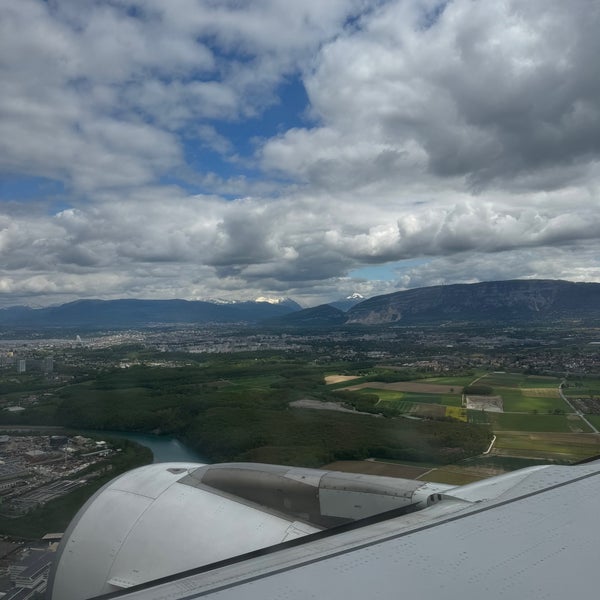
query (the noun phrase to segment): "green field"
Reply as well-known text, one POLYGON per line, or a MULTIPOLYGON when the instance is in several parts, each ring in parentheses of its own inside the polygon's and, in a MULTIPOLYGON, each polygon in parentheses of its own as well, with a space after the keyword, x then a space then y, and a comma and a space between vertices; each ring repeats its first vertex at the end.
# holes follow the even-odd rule
POLYGON ((452 406, 461 407, 461 396, 456 394, 428 394, 412 392, 404 392, 404 399, 408 401, 417 403, 440 404, 447 406, 452 406))
POLYGON ((480 475, 475 475, 471 473, 453 468, 440 468, 438 469, 434 469, 419 477, 419 480, 423 481, 453 485, 463 485, 478 481, 484 478, 480 475))
POLYGON ((561 433, 533 433, 511 432, 501 432, 496 434, 497 438, 493 452, 497 454, 530 458, 536 458, 569 462, 576 462, 600 454, 600 436, 585 434, 561 433))
POLYGON ((502 397, 504 410, 506 412, 528 412, 537 411, 540 413, 547 413, 551 411, 557 410, 565 412, 571 412, 569 406, 559 397, 545 397, 541 396, 525 395, 521 389, 508 387, 494 387, 494 394, 502 397))
POLYGON ((405 398, 406 394, 407 393, 398 391, 377 389, 373 388, 364 388, 359 391, 362 393, 367 393, 377 395, 381 401, 389 402, 392 401, 401 400, 405 398))
POLYGON ((566 385, 562 387, 564 394, 568 397, 600 397, 600 376, 588 376, 586 377, 571 377, 566 381, 566 385))
POLYGON ((461 396, 456 394, 431 394, 412 392, 403 392, 391 390, 385 390, 373 388, 363 388, 359 392, 377 395, 381 401, 387 403, 400 400, 415 403, 440 404, 461 407, 461 396))
POLYGON ((454 385, 462 387, 469 385, 472 381, 478 378, 481 374, 483 373, 479 372, 468 375, 456 376, 451 376, 429 377, 417 380, 414 381, 425 383, 429 383, 447 385, 454 385))
POLYGON ((481 378, 477 383, 496 387, 533 388, 559 387, 560 379, 553 377, 527 375, 519 373, 490 373, 481 378))
POLYGON ((488 425, 491 421, 490 413, 484 411, 478 410, 468 410, 468 422, 481 425, 488 425))
POLYGON ((491 386, 493 395, 502 396, 504 412, 541 413, 546 414, 556 411, 561 411, 565 413, 571 412, 570 408, 560 397, 558 391, 560 380, 554 377, 535 376, 518 373, 490 373, 479 379, 475 385, 491 386))
POLYGON ((278 375, 261 375, 263 376, 241 377, 237 377, 231 380, 224 380, 232 385, 249 389, 268 389, 273 384, 284 380, 284 378, 278 375))
POLYGON ((491 469, 496 469, 502 471, 509 471, 516 470, 532 466, 542 466, 548 463, 546 460, 538 458, 530 458, 507 456, 503 456, 492 453, 487 455, 466 459, 459 464, 471 467, 481 467, 491 469))
POLYGON ((587 420, 598 429, 600 430, 600 415, 591 415, 587 414, 589 415, 585 415, 587 420))
MULTIPOLYGON (((400 399, 381 401, 385 403, 385 407, 386 407, 395 411, 399 414, 409 413, 415 405, 414 403, 405 401, 400 399)), ((376 406, 377 407, 381 406, 379 402, 376 406)))
POLYGON ((530 414, 490 413, 489 416, 494 432, 503 431, 546 432, 590 432, 589 427, 579 418, 573 419, 563 415, 545 415, 541 414, 535 415, 530 414))

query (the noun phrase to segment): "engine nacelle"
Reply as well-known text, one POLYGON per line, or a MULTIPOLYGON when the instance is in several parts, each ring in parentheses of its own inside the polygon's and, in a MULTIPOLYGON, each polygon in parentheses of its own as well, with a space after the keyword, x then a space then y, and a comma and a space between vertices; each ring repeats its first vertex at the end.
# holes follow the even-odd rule
POLYGON ((160 463, 139 468, 118 477, 94 495, 73 519, 61 543, 48 585, 52 600, 81 600, 216 562, 390 510, 403 509, 409 512, 428 506, 452 486, 402 479, 253 463, 235 463, 212 465, 188 463, 160 463))

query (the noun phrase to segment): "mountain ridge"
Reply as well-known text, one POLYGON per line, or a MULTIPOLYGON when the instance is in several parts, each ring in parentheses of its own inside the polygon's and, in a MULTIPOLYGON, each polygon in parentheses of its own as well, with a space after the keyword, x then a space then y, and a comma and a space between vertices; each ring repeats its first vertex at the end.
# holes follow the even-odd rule
POLYGON ((494 321, 503 322, 544 321, 573 317, 600 318, 600 283, 579 283, 557 280, 506 280, 465 284, 453 284, 403 290, 369 298, 342 312, 327 311, 325 307, 342 308, 332 303, 282 316, 270 322, 280 326, 299 327, 359 325, 374 326, 397 323, 409 325, 416 324, 433 324, 447 322, 477 322, 494 321))
POLYGON ((512 280, 484 282, 469 284, 454 284, 406 290, 371 298, 352 307, 347 314, 347 323, 364 325, 403 322, 409 323, 418 322, 503 320, 518 321, 525 319, 560 318, 582 314, 589 316, 600 316, 600 283, 585 283, 543 279, 539 280, 512 280))
POLYGON ((140 327, 163 324, 176 324, 256 322, 293 312, 302 309, 299 305, 292 301, 277 303, 246 301, 224 304, 195 300, 171 299, 165 300, 123 299, 112 300, 82 299, 60 305, 34 309, 26 307, 13 307, 0 309, 0 325, 19 327, 80 327, 85 328, 108 327, 115 328, 140 327))
POLYGON ((180 299, 160 300, 127 299, 113 300, 83 299, 56 306, 37 308, 18 306, 0 309, 0 326, 31 327, 121 328, 176 324, 227 323, 251 323, 282 327, 334 327, 347 325, 418 324, 469 321, 538 321, 569 318, 600 318, 600 283, 575 282, 542 279, 493 281, 468 284, 453 284, 403 290, 369 298, 350 307, 345 311, 334 302, 306 309, 289 299, 275 303, 262 301, 245 301, 225 303, 180 299))

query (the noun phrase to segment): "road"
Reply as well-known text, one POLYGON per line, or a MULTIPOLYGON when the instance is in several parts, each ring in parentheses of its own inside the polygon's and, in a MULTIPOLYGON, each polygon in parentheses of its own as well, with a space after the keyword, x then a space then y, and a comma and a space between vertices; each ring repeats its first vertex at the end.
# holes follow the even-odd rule
POLYGON ((573 406, 567 398, 563 392, 562 387, 564 383, 564 379, 559 386, 559 391, 560 395, 563 400, 571 409, 578 416, 591 428, 594 433, 598 434, 600 432, 584 415, 584 414, 573 406))

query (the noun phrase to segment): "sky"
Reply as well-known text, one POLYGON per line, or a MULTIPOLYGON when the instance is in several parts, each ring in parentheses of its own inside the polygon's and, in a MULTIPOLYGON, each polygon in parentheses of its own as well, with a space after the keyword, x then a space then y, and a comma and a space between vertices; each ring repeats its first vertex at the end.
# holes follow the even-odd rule
POLYGON ((0 305, 44 306, 82 298, 121 298, 252 299, 258 297, 290 297, 307 307, 358 292, 366 297, 421 286, 520 278, 545 278, 600 282, 600 3, 594 0, 524 0, 302 0, 0 0, 0 305))

